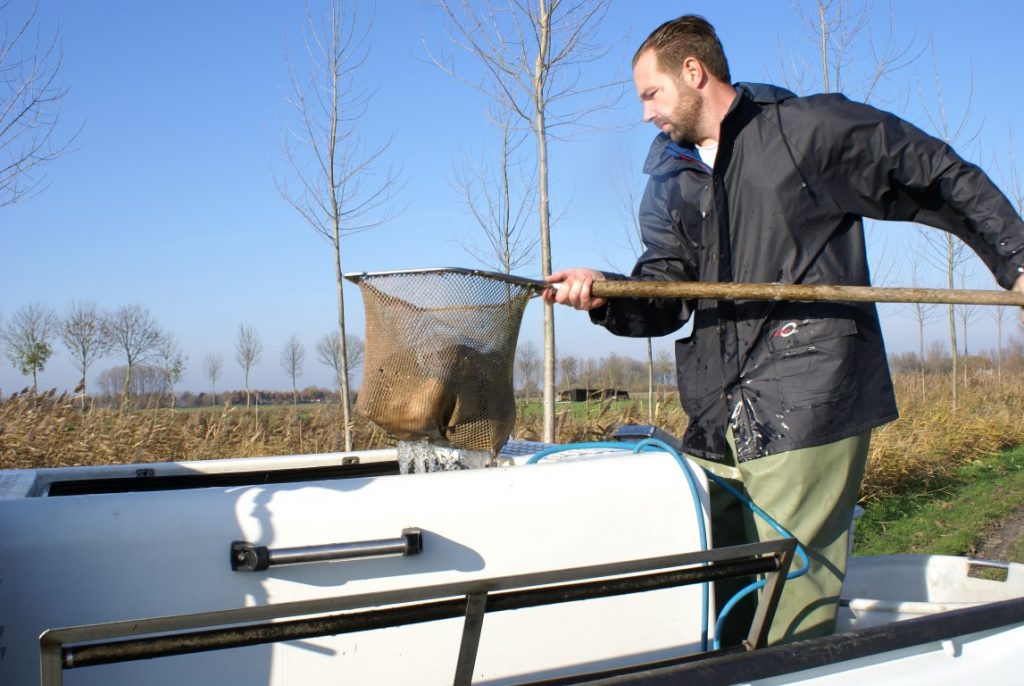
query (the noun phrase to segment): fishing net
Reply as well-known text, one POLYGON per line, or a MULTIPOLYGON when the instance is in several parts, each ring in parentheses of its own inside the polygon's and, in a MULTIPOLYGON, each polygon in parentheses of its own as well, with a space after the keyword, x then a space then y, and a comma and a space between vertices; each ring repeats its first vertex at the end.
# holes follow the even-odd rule
POLYGON ((363 376, 356 404, 357 411, 401 440, 446 443, 459 448, 497 453, 511 435, 515 420, 513 369, 516 343, 525 303, 540 290, 538 282, 502 274, 454 268, 354 274, 345 277, 359 285, 364 302, 366 334, 363 376))

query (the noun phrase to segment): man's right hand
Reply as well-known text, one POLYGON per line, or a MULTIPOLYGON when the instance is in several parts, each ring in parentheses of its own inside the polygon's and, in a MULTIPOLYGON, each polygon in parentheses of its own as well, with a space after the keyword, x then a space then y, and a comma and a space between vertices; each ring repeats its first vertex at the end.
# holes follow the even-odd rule
POLYGON ((605 280, 604 274, 596 270, 584 268, 574 268, 556 272, 545 278, 551 286, 545 290, 542 296, 545 302, 568 305, 578 310, 588 311, 600 307, 606 303, 606 298, 592 297, 591 290, 593 282, 605 280))

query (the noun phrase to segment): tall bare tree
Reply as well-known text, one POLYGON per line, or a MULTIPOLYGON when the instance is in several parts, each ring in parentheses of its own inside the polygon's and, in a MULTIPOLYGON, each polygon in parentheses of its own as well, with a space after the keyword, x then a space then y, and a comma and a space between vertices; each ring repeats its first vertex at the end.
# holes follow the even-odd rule
MULTIPOLYGON (((934 43, 931 43, 935 104, 934 108, 928 106, 926 102, 924 107, 932 127, 940 138, 950 145, 965 146, 974 142, 978 135, 976 130, 970 130, 973 86, 973 77, 969 82, 969 87, 964 109, 958 123, 951 123, 946 109, 934 43)), ((946 277, 946 287, 952 290, 963 283, 965 271, 972 260, 976 259, 967 245, 951 234, 922 227, 919 231, 927 247, 926 254, 934 266, 943 270, 946 277)), ((956 307, 950 303, 947 309, 952 368, 950 376, 951 400, 951 409, 955 413, 958 407, 958 388, 957 373, 959 368, 956 320, 956 307)), ((922 90, 921 97, 924 103, 925 97, 922 90)))
MULTIPOLYGON (((971 331, 973 322, 977 320, 981 313, 979 306, 963 304, 956 306, 957 315, 960 321, 960 330, 962 334, 963 350, 964 354, 961 366, 962 370, 963 386, 966 390, 969 385, 969 366, 970 362, 969 341, 969 335, 971 331)), ((963 270, 959 272, 959 284, 961 289, 967 289, 967 280, 971 273, 971 263, 966 263, 963 270)))
POLYGON ((240 323, 238 330, 235 346, 236 359, 244 374, 244 389, 246 397, 246 408, 250 407, 251 392, 249 386, 249 380, 251 369, 260 361, 263 350, 263 345, 260 337, 252 326, 240 323))
POLYGON ((136 304, 122 306, 103 317, 101 325, 103 336, 112 351, 116 352, 124 359, 126 366, 121 396, 121 407, 126 408, 129 404, 132 373, 136 365, 150 360, 154 356, 162 342, 162 334, 160 328, 148 309, 136 304))
MULTIPOLYGON (((1024 216, 1024 184, 1022 184, 1021 175, 1017 160, 1016 151, 1016 145, 1014 141, 1014 132, 1011 126, 1008 135, 1009 163, 1010 174, 1007 194, 1014 204, 1018 213, 1024 216)), ((1019 320, 1024 326, 1024 308, 1019 313, 1019 320)))
POLYGON ((0 331, 0 336, 9 360, 23 374, 32 377, 33 392, 38 390, 37 380, 38 374, 44 370, 46 364, 53 353, 52 338, 59 328, 59 319, 51 309, 39 303, 34 303, 20 307, 15 311, 10 320, 0 331))
POLYGON ((223 368, 223 356, 218 353, 208 353, 205 357, 203 363, 203 369, 205 377, 211 382, 212 398, 211 405, 216 405, 216 385, 223 368))
MULTIPOLYGON (((161 395, 166 392, 166 383, 162 370, 156 366, 144 363, 134 365, 130 378, 130 385, 129 396, 137 399, 142 398, 158 402, 161 395)), ((129 379, 128 371, 126 365, 120 365, 104 370, 96 379, 103 395, 113 398, 123 393, 123 388, 127 379, 129 379)))
MULTIPOLYGON (((639 219, 639 200, 636 193, 635 176, 631 173, 619 174, 617 189, 623 216, 623 241, 619 242, 618 246, 628 251, 635 262, 644 251, 641 227, 639 219)), ((645 340, 645 352, 647 373, 648 423, 654 424, 654 363, 653 340, 648 336, 645 340)), ((608 262, 616 267, 619 271, 623 271, 622 266, 616 265, 615 258, 611 257, 608 262)), ((624 165, 624 169, 629 168, 624 165)))
POLYGON ((516 129, 511 108, 503 101, 495 105, 497 111, 490 116, 491 124, 498 133, 498 149, 492 159, 482 158, 475 162, 465 155, 456 161, 454 185, 464 205, 472 216, 485 241, 484 248, 473 238, 462 238, 459 242, 464 251, 487 267, 505 273, 511 273, 532 259, 539 241, 537 234, 526 231, 528 215, 532 208, 536 194, 531 182, 533 175, 524 173, 523 162, 516 153, 524 139, 523 132, 516 129))
POLYGON ((579 361, 575 356, 567 355, 559 358, 558 362, 563 390, 569 390, 572 385, 577 382, 579 361))
MULTIPOLYGON (((932 316, 936 305, 918 302, 906 304, 906 308, 911 314, 917 325, 918 345, 918 363, 919 387, 922 402, 925 398, 926 388, 925 367, 924 363, 925 357, 925 324, 932 316)), ((905 253, 906 265, 911 287, 920 287, 923 255, 912 246, 905 253)))
POLYGON ((1004 336, 1003 332, 1004 324, 1010 312, 1010 308, 998 306, 988 308, 988 313, 995 324, 996 328, 996 342, 995 357, 997 377, 997 387, 1002 388, 1003 372, 1004 348, 1004 336))
POLYGON ((104 338, 101 325, 102 316, 93 302, 74 302, 70 306, 60 325, 59 334, 81 375, 79 383, 75 390, 81 394, 82 405, 84 409, 87 395, 87 371, 96 359, 110 352, 109 342, 104 338))
POLYGON ((335 332, 326 334, 319 340, 316 347, 318 360, 335 371, 336 378, 340 379, 342 370, 349 376, 362 365, 364 357, 364 341, 356 335, 346 334, 346 343, 344 352, 346 364, 342 366, 343 353, 339 344, 339 334, 335 332))
POLYGON ((67 91, 57 82, 63 58, 58 29, 51 36, 45 39, 37 25, 38 4, 33 6, 27 17, 20 21, 11 20, 10 2, 0 2, 0 98, 0 207, 11 205, 40 191, 47 182, 43 167, 67 152, 77 133, 62 137, 58 131, 62 115, 61 106, 67 91))
MULTIPOLYGON (((609 50, 597 43, 596 34, 609 5, 608 0, 438 0, 447 19, 450 39, 458 48, 474 56, 482 64, 483 78, 473 78, 456 70, 453 61, 442 52, 432 59, 446 72, 482 91, 493 102, 507 104, 533 134, 536 142, 537 184, 537 203, 542 277, 551 274, 549 171, 548 143, 560 126, 580 124, 588 113, 607 108, 609 101, 565 107, 567 102, 581 95, 594 93, 602 87, 581 85, 580 72, 582 66, 605 55, 609 50)), ((555 375, 555 335, 553 307, 544 304, 543 437, 545 441, 554 441, 555 375)))
MULTIPOLYGON (((772 69, 774 79, 799 94, 842 92, 846 96, 866 103, 883 104, 889 109, 900 111, 905 105, 909 88, 905 82, 894 77, 913 65, 923 53, 924 48, 918 49, 916 35, 912 32, 897 29, 891 0, 887 2, 885 19, 873 23, 872 12, 875 3, 870 0, 794 0, 793 4, 804 28, 804 41, 780 40, 777 65, 772 69), (886 84, 896 86, 883 91, 881 87, 886 84)), ((864 220, 867 243, 873 248, 870 254, 872 282, 878 285, 886 282, 886 275, 898 269, 902 260, 885 255, 885 242, 872 239, 877 222, 864 220)))
MULTIPOLYGON (((291 172, 290 180, 274 179, 280 194, 314 230, 326 239, 332 248, 335 270, 338 310, 339 346, 345 358, 346 335, 342 261, 342 238, 381 225, 393 214, 388 205, 398 190, 399 171, 389 167, 379 173, 378 167, 393 139, 373 148, 367 148, 359 134, 359 125, 366 113, 373 93, 357 77, 369 54, 369 36, 373 18, 372 13, 364 22, 356 3, 349 3, 344 10, 341 0, 331 0, 322 16, 315 16, 306 4, 305 49, 310 61, 308 77, 301 76, 293 60, 289 57, 291 93, 288 103, 293 112, 293 123, 283 134, 282 152, 291 172)), ((339 379, 346 451, 352 449, 351 405, 347 371, 339 367, 339 379)))
POLYGON ((305 357, 305 348, 297 336, 292 335, 287 342, 281 354, 280 363, 286 373, 291 381, 293 396, 293 407, 297 407, 297 378, 302 375, 304 367, 305 357))
POLYGON ((812 0, 808 3, 795 1, 794 5, 806 32, 806 43, 813 48, 806 54, 799 43, 788 42, 779 49, 775 76, 781 83, 795 92, 803 94, 814 92, 840 92, 866 103, 875 101, 879 97, 878 86, 891 81, 894 75, 916 62, 922 52, 915 47, 916 36, 896 29, 891 0, 888 5, 887 19, 882 27, 873 26, 870 17, 873 3, 862 0, 812 0))
POLYGON ((672 354, 666 350, 662 349, 657 351, 655 358, 655 373, 658 383, 670 386, 674 385, 674 380, 676 368, 672 354))
POLYGON ((518 345, 515 356, 514 366, 520 385, 528 403, 533 392, 537 387, 537 376, 541 366, 541 360, 536 347, 532 341, 526 341, 518 345))
POLYGON ((164 332, 161 342, 157 350, 157 360, 166 389, 170 396, 170 406, 173 411, 176 404, 175 384, 180 382, 187 365, 188 358, 182 350, 176 336, 169 332, 164 332))

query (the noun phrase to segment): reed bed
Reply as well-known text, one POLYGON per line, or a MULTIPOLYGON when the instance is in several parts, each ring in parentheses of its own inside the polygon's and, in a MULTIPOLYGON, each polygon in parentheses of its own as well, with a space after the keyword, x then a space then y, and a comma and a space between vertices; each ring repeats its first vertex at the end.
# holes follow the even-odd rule
MULTIPOLYGON (((120 410, 79 406, 77 399, 59 395, 22 393, 0 400, 0 469, 165 461, 332 452, 343 449, 342 421, 337 406, 327 405, 249 409, 232 406, 195 411, 162 409, 120 410)), ((923 390, 919 376, 901 373, 894 376, 901 419, 875 431, 862 496, 864 502, 902 491, 908 486, 941 481, 965 463, 1006 448, 1024 444, 1024 373, 1003 377, 1001 382, 990 376, 975 377, 967 388, 958 388, 957 411, 953 413, 948 376, 927 376, 923 390)), ((647 407, 636 401, 625 404, 593 403, 588 414, 565 408, 559 410, 556 421, 559 442, 601 441, 623 422, 648 422, 647 407)), ((663 400, 655 404, 654 423, 673 434, 681 435, 687 421, 677 402, 663 400)), ((358 450, 393 445, 393 440, 369 422, 356 417, 353 442, 358 450)), ((540 418, 534 413, 519 416, 515 438, 540 440, 540 418)))

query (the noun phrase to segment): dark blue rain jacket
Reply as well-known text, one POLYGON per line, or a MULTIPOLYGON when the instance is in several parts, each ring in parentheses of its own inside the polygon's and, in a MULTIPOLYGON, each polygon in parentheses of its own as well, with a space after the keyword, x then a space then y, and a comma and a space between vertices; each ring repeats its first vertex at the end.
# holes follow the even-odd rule
MULTIPOLYGON (((919 222, 954 233, 973 248, 1007 289, 1024 270, 1024 223, 988 177, 945 144, 892 115, 834 94, 802 97, 772 86, 740 83, 738 96, 723 121, 714 170, 701 162, 694 149, 680 149, 661 133, 654 141, 644 168, 649 177, 639 214, 645 250, 629 278, 721 282, 778 282, 792 284, 870 285, 862 217, 919 222)), ((714 460, 724 456, 726 428, 732 427, 739 461, 790 450, 821 445, 864 432, 898 417, 877 313, 873 304, 655 299, 613 299, 590 316, 615 334, 640 337, 669 335, 693 318, 692 334, 676 342, 677 375, 682 405, 691 421, 682 441, 687 452, 714 460)))

